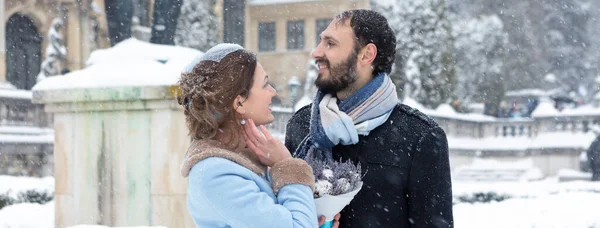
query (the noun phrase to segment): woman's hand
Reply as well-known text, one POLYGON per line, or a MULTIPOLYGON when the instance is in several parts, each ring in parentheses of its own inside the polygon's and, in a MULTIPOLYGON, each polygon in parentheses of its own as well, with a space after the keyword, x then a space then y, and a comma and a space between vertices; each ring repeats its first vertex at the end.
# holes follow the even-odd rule
POLYGON ((256 154, 261 163, 267 166, 272 167, 276 163, 282 160, 292 157, 291 154, 280 140, 272 137, 272 136, 265 127, 261 125, 259 131, 252 120, 248 119, 246 124, 244 126, 244 136, 246 143, 251 150, 256 154))
MULTIPOLYGON (((339 226, 339 220, 341 215, 339 213, 335 215, 333 221, 334 221, 332 227, 333 228, 338 228, 339 226)), ((323 225, 326 221, 326 217, 324 216, 320 216, 319 219, 318 224, 319 222, 319 226, 323 225)))

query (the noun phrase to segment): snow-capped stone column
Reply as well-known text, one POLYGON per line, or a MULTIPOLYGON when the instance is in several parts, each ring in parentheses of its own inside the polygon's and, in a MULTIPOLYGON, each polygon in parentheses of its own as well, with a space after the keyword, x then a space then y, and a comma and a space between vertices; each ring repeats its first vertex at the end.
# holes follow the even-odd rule
POLYGON ((50 77, 39 83, 33 88, 33 102, 44 104, 45 111, 53 114, 55 135, 54 153, 55 201, 55 227, 64 227, 86 224, 93 224, 109 226, 147 226, 194 227, 186 206, 187 180, 180 173, 180 166, 190 141, 182 108, 176 101, 177 88, 175 84, 184 65, 200 53, 194 50, 177 47, 150 44, 131 39, 122 42, 112 48, 94 52, 88 61, 89 67, 62 76, 50 77))
POLYGON ((45 111, 54 114, 55 143, 54 148, 54 170, 56 183, 55 196, 56 209, 55 222, 57 227, 85 224, 98 224, 112 226, 131 226, 158 225, 170 227, 192 227, 186 207, 186 195, 187 181, 180 175, 179 166, 189 143, 189 138, 186 131, 183 113, 173 95, 174 88, 166 86, 158 87, 138 87, 107 89, 92 88, 86 89, 34 90, 34 102, 45 104, 45 111))

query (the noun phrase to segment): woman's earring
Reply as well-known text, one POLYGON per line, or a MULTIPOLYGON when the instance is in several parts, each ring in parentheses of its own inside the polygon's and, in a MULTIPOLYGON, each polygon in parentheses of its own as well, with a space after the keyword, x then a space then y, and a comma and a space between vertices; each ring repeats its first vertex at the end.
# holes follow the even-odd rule
POLYGON ((246 123, 245 117, 242 115, 242 117, 241 122, 240 120, 241 125, 245 125, 246 123))

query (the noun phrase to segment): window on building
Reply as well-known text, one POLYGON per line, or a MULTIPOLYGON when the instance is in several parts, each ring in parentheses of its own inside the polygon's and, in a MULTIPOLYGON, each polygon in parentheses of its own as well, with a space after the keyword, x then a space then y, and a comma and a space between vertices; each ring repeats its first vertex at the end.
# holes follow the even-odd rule
POLYGON ((304 21, 302 20, 298 20, 296 21, 288 21, 287 24, 287 49, 290 50, 299 50, 304 49, 304 21))
POLYGON ((258 36, 259 44, 259 51, 275 51, 275 22, 270 22, 266 23, 259 23, 259 38, 258 36))
POLYGON ((318 19, 316 22, 316 27, 315 25, 316 31, 316 40, 315 44, 318 45, 320 42, 320 35, 328 26, 331 23, 332 19, 318 19))

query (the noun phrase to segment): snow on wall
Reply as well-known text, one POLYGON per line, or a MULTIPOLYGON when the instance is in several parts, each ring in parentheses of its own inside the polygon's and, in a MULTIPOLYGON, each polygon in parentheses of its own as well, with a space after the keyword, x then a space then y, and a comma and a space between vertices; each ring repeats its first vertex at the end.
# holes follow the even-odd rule
POLYGON ((9 98, 18 99, 31 100, 32 98, 32 92, 30 91, 25 90, 9 89, 0 88, 0 98, 9 98))
POLYGON ((51 77, 35 85, 32 90, 53 90, 79 88, 108 88, 138 86, 153 86, 172 85, 176 83, 180 76, 181 71, 190 61, 203 53, 194 49, 176 46, 152 44, 131 38, 123 41, 113 47, 106 49, 97 50, 93 52, 87 62, 88 67, 62 76, 51 77))

